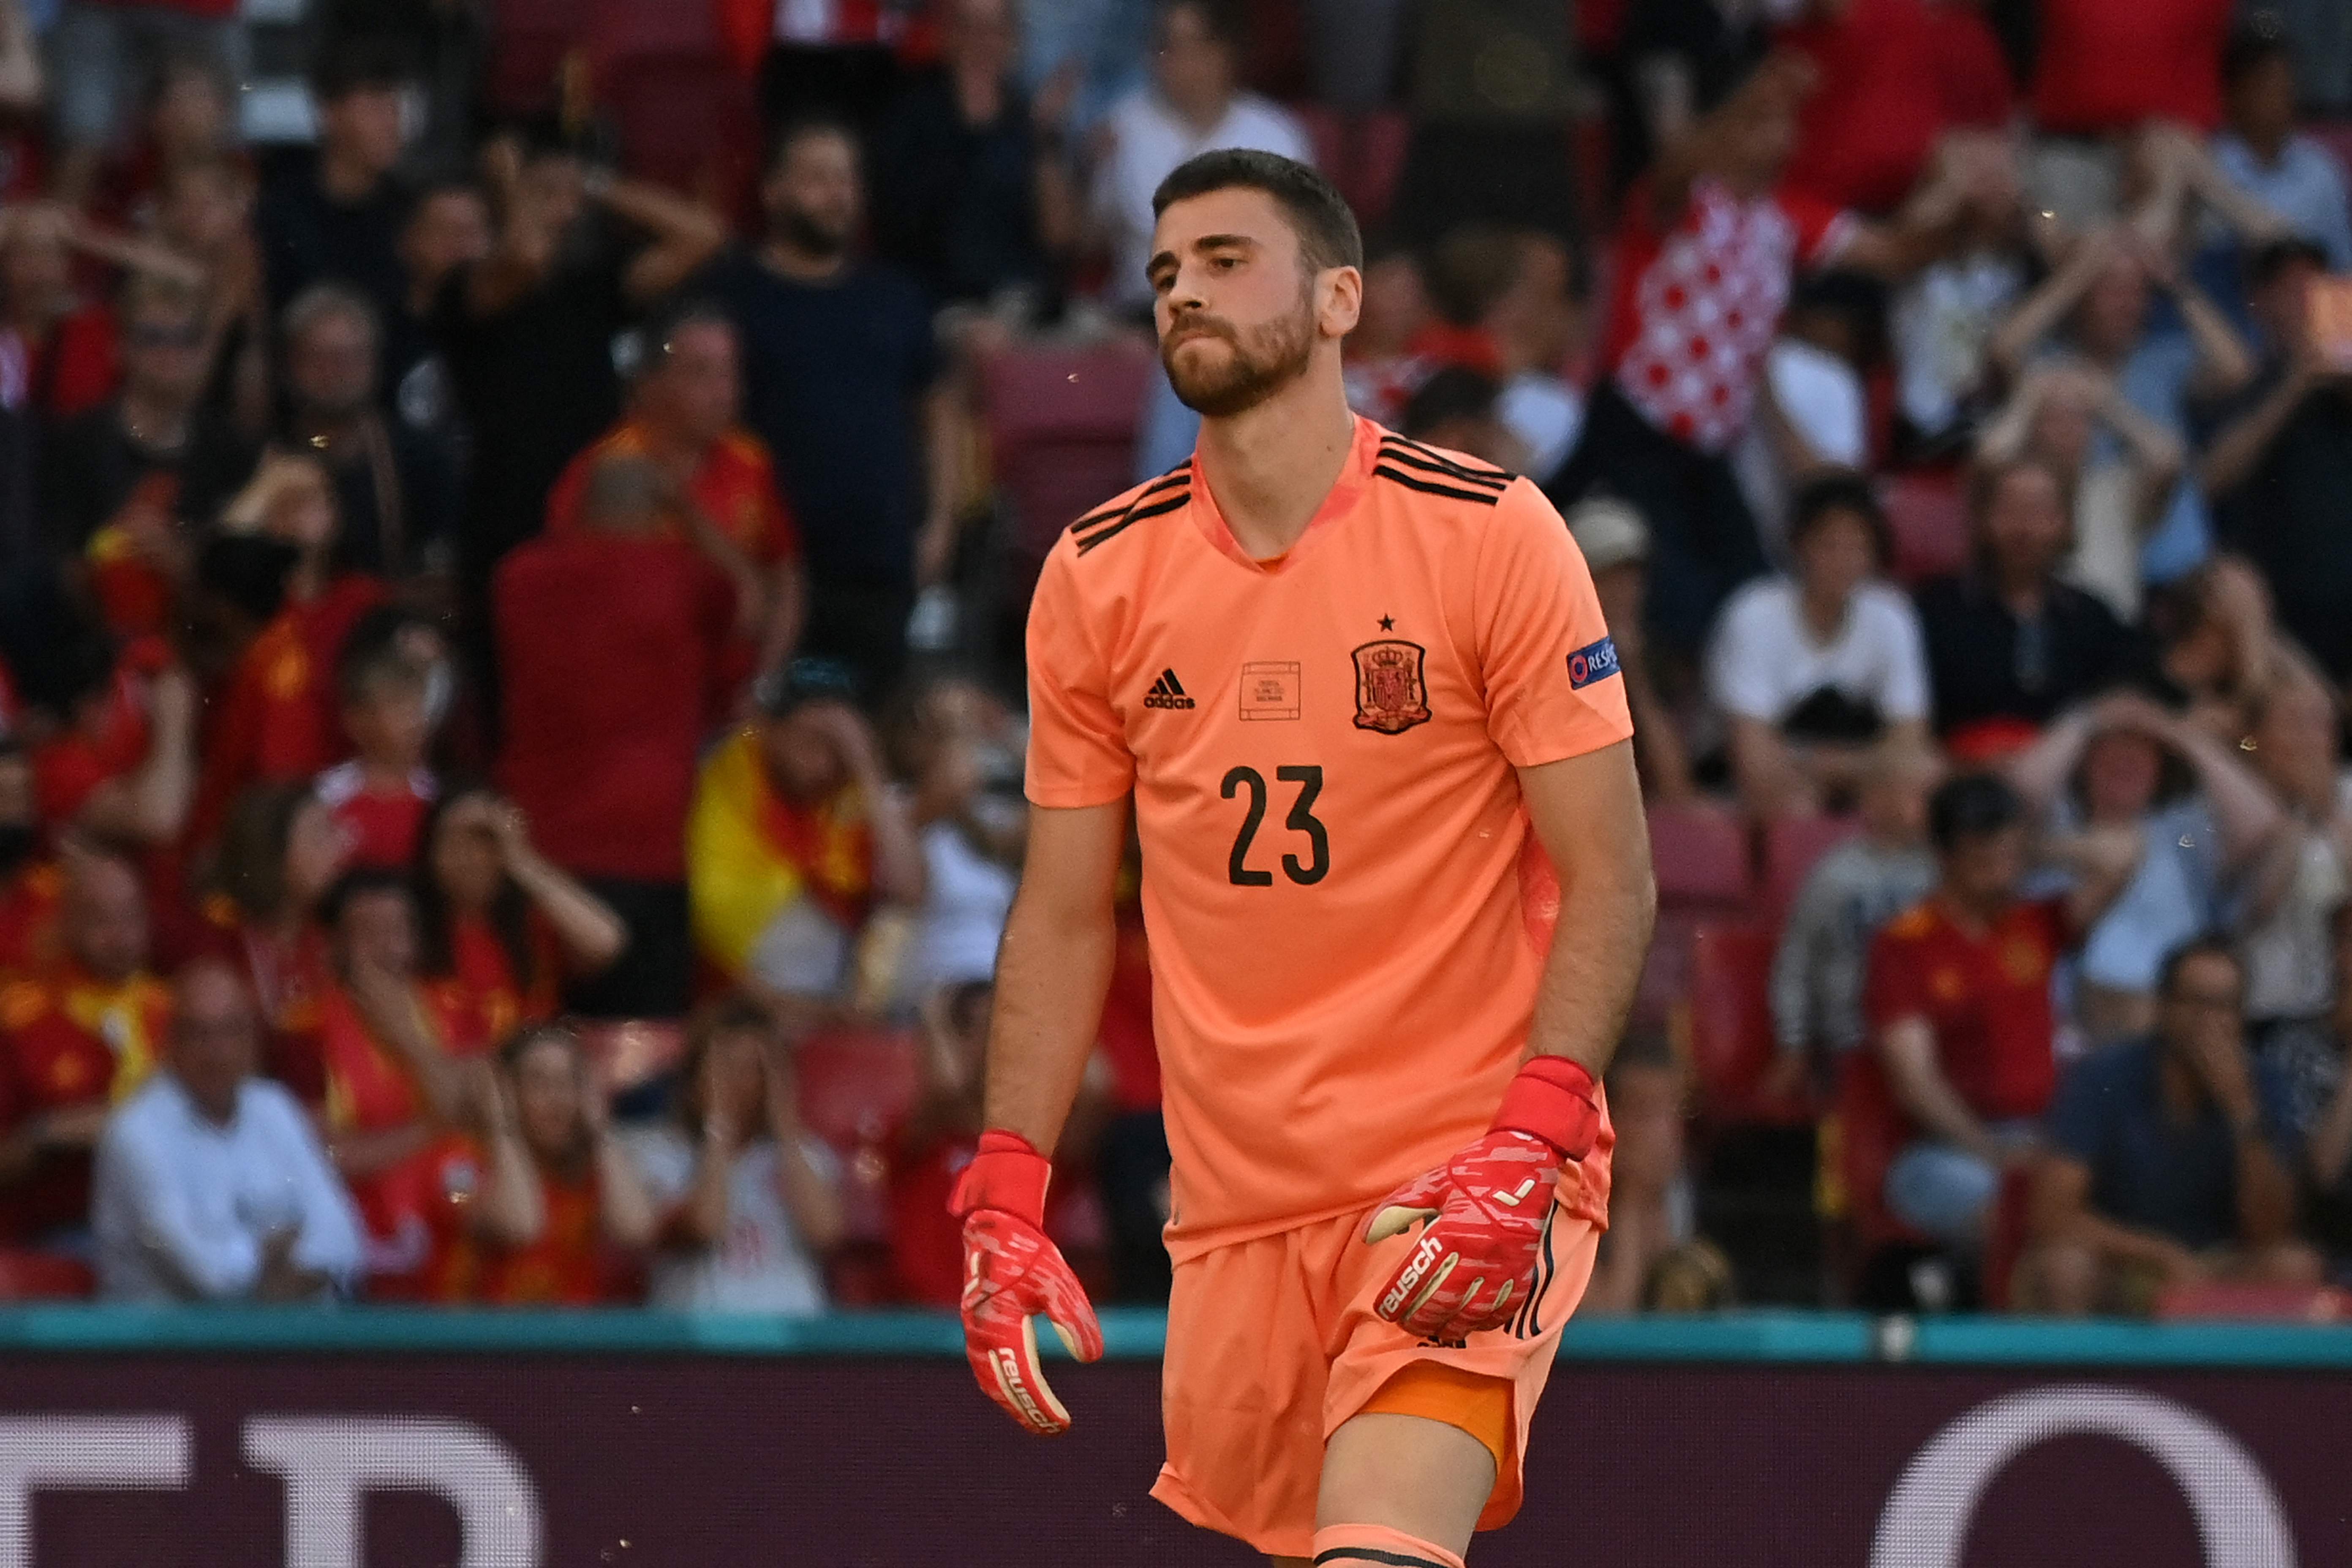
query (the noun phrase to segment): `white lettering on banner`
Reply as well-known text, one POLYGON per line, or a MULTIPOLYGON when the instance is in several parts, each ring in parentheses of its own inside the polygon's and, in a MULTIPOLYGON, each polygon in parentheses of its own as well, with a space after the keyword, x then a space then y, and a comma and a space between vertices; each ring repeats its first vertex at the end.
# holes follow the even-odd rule
POLYGON ((173 1489, 186 1487, 192 1469, 190 1424, 172 1414, 126 1415, 50 1415, 0 1418, 0 1568, 34 1568, 30 1500, 37 1491, 65 1489, 173 1489))
POLYGON ((1917 1452, 1890 1494, 1874 1540, 1869 1568, 1959 1568, 1968 1529, 1985 1489, 1998 1474, 2026 1449, 2053 1437, 2077 1435, 2108 1436, 2134 1445, 2158 1460, 2180 1489, 2197 1523, 2206 1568, 2294 1568, 2298 1559, 2283 1504, 2254 1458, 2230 1433, 2179 1404, 2138 1391, 2096 1385, 2064 1385, 2021 1391, 1982 1405, 1950 1423, 1917 1452))
POLYGON ((286 1483, 286 1561, 301 1568, 362 1568, 364 1493, 387 1490, 425 1490, 446 1500, 459 1515, 462 1542, 457 1568, 541 1568, 543 1533, 539 1502, 529 1475, 510 1448, 486 1430, 466 1422, 426 1417, 361 1418, 278 1415, 253 1417, 244 1426, 244 1456, 249 1466, 280 1475, 286 1483))

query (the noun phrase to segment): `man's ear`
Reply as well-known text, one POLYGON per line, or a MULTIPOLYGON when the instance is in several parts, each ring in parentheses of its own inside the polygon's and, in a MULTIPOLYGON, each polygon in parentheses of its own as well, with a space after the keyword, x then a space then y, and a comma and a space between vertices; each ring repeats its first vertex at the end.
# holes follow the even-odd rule
POLYGON ((1324 269, 1318 277, 1316 287, 1318 326, 1322 336, 1336 339, 1345 338, 1358 325, 1362 301, 1363 284, 1361 271, 1351 265, 1324 269))

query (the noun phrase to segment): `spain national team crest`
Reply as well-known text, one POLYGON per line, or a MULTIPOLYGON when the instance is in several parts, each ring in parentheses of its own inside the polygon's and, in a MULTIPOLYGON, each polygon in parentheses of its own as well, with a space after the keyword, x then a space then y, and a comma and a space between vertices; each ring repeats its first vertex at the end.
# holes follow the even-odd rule
POLYGON ((1431 719, 1423 671, 1425 650, 1421 645, 1401 639, 1385 639, 1364 644, 1352 651, 1356 675, 1357 707, 1354 726, 1387 734, 1397 734, 1431 719))

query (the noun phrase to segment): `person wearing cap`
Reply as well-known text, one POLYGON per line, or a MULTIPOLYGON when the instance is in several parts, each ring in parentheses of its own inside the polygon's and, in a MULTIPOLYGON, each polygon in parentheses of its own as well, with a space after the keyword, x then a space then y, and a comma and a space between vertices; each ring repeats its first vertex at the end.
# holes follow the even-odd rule
POLYGON ((2263 574, 2276 602, 2277 621, 2338 683, 2352 674, 2352 618, 2343 608, 2352 598, 2352 489, 2343 479, 2352 469, 2352 377, 2315 329, 2309 304, 2326 272, 2326 253, 2306 240, 2288 237, 2257 250, 2249 264, 2250 313, 2265 339, 2266 357, 2252 383, 2220 410, 2196 473, 2200 488, 2212 498, 2221 543, 2247 556, 2263 574))
POLYGON ((674 526, 675 484, 645 458, 622 456, 597 464, 581 486, 579 526, 524 543, 499 564, 491 585, 503 714, 496 773, 502 791, 528 815, 537 847, 621 917, 630 938, 616 962, 569 989, 572 1008, 595 1017, 682 1017, 690 998, 684 826, 694 791, 698 748, 723 717, 730 694, 724 668, 731 594, 728 583, 674 526))
POLYGON ((921 846, 903 802, 887 784, 875 734, 856 707, 857 681, 847 666, 826 658, 801 658, 759 682, 755 721, 718 746, 701 771, 686 831, 695 956, 719 977, 773 1002, 821 1009, 849 988, 852 952, 871 915, 881 903, 919 904, 925 886, 921 846))
POLYGON ((1696 787, 1679 725, 1660 697, 1651 675, 1639 615, 1646 585, 1650 534, 1640 511, 1623 500, 1593 496, 1570 508, 1565 520, 1593 575, 1596 592, 1615 641, 1635 731, 1633 746, 1645 796, 1659 803, 1687 804, 1696 797, 1696 787))

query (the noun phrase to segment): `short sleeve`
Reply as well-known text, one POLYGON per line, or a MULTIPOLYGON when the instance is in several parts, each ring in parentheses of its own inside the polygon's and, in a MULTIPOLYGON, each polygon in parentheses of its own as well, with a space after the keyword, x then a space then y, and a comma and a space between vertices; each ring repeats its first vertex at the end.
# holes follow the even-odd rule
POLYGON ((1558 513, 1532 483, 1520 479, 1507 489, 1479 547, 1474 586, 1475 633, 1490 736, 1514 767, 1535 766, 1587 753, 1630 738, 1633 730, 1622 671, 1585 560, 1558 513))
POLYGON ((1108 804, 1127 795, 1133 786, 1134 763, 1118 713, 1108 700, 1108 672, 1100 655, 1075 578, 1075 557, 1066 540, 1047 557, 1031 608, 1026 636, 1031 729, 1024 790, 1031 803, 1047 808, 1076 808, 1108 804))

